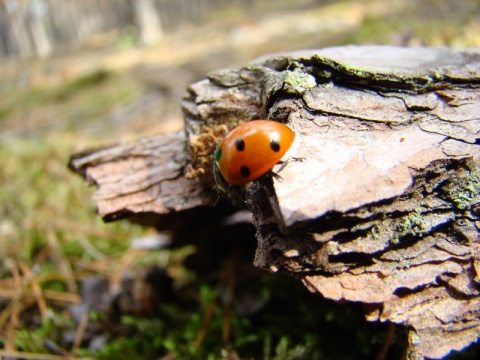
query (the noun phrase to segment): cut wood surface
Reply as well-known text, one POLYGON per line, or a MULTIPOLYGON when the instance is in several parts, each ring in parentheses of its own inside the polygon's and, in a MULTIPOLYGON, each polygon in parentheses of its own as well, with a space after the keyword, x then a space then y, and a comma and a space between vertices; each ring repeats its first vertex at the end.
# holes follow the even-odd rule
POLYGON ((298 135, 288 155, 306 160, 289 162, 280 172, 281 178, 264 177, 250 184, 245 191, 247 208, 252 212, 258 240, 255 265, 269 270, 294 274, 312 291, 332 300, 361 302, 365 305, 367 320, 388 321, 406 327, 409 333, 409 358, 441 358, 453 350, 460 350, 480 338, 480 172, 480 49, 455 50, 443 48, 403 48, 372 46, 348 46, 265 56, 242 68, 215 71, 204 80, 190 86, 183 103, 186 134, 163 135, 73 157, 70 166, 98 185, 96 196, 102 217, 109 219, 128 213, 169 213, 214 203, 212 164, 214 149, 223 136, 237 124, 254 119, 269 118, 288 123, 298 135))

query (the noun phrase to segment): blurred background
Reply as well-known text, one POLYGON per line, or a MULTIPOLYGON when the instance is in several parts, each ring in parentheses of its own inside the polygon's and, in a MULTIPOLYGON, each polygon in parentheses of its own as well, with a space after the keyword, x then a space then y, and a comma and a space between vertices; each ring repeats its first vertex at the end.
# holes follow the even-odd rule
MULTIPOLYGON (((350 44, 386 44, 400 46, 449 46, 459 48, 480 47, 480 2, 476 0, 399 0, 393 1, 260 0, 0 0, 0 358, 34 358, 36 353, 51 354, 43 359, 67 356, 106 358, 241 358, 243 353, 254 358, 329 358, 327 347, 347 354, 336 358, 372 358, 389 336, 391 329, 363 324, 361 310, 318 303, 298 284, 298 301, 312 305, 294 316, 297 327, 276 320, 285 309, 266 308, 284 287, 290 293, 297 283, 262 277, 255 294, 241 303, 254 315, 261 313, 283 333, 254 322, 225 316, 220 288, 200 279, 199 275, 184 266, 185 259, 196 250, 195 246, 145 251, 131 247, 132 241, 157 236, 155 230, 136 227, 126 222, 103 224, 95 213, 95 204, 90 198, 93 192, 80 178, 68 172, 66 165, 71 154, 80 150, 182 129, 181 98, 189 84, 204 78, 208 71, 228 67, 239 67, 263 54, 350 44), (145 270, 158 268, 175 289, 186 288, 191 295, 166 312, 176 315, 180 322, 148 321, 125 317, 115 322, 129 325, 116 332, 101 326, 107 321, 86 304, 107 286, 102 281, 122 283, 119 274, 128 273, 146 279, 145 270), (345 346, 317 339, 319 322, 328 325, 329 332, 349 340, 345 346), (85 281, 90 281, 91 290, 85 294, 85 281), (323 311, 312 315, 311 308, 323 311)), ((219 271, 229 278, 228 266, 219 271)))

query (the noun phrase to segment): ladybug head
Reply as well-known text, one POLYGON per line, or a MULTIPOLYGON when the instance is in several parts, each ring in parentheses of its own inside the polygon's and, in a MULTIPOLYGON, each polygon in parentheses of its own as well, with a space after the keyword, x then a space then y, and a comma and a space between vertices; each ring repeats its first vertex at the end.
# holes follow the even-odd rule
MULTIPOLYGON (((244 197, 241 195, 242 189, 240 186, 235 186, 230 184, 225 180, 220 171, 218 165, 217 161, 214 161, 213 168, 213 176, 216 184, 215 188, 219 197, 230 199, 233 205, 238 208, 246 208, 244 197)), ((216 153, 219 151, 218 149, 216 153)))
POLYGON ((224 197, 228 197, 228 187, 230 186, 225 180, 221 174, 216 161, 214 161, 213 170, 213 174, 214 180, 216 185, 215 188, 219 196, 224 197))

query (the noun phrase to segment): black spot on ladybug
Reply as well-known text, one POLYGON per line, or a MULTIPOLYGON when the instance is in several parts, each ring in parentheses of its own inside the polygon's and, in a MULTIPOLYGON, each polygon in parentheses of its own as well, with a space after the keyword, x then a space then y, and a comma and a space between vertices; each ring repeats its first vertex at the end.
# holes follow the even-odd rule
POLYGON ((240 171, 243 177, 246 177, 250 176, 251 173, 249 168, 246 166, 242 166, 240 169, 240 171))
POLYGON ((277 139, 271 139, 270 141, 270 145, 271 149, 275 152, 278 152, 280 149, 280 145, 277 139))
POLYGON ((241 138, 240 138, 235 141, 235 146, 238 151, 243 151, 245 148, 245 144, 243 139, 241 138))

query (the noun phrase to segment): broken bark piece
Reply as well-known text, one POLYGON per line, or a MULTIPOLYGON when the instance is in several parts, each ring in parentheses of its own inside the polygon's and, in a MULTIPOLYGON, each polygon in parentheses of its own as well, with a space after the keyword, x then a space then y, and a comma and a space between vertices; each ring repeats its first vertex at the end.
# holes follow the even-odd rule
POLYGON ((107 222, 137 214, 166 214, 171 212, 186 210, 202 205, 212 205, 216 198, 212 191, 205 186, 195 181, 186 179, 183 174, 186 164, 185 139, 183 131, 177 133, 155 136, 128 143, 119 144, 99 150, 90 151, 75 155, 70 160, 69 167, 98 187, 93 197, 97 204, 99 214, 107 222))
POLYGON ((208 78, 190 86, 184 101, 186 139, 180 134, 142 140, 125 148, 119 147, 111 154, 99 152, 73 158, 72 167, 97 183, 99 187, 97 195, 102 214, 117 214, 151 212, 165 213, 213 203, 211 190, 213 186, 212 165, 215 147, 228 130, 247 120, 269 118, 288 123, 298 134, 288 155, 306 159, 301 162, 290 162, 281 171, 282 181, 266 176, 252 182, 246 189, 246 203, 253 216, 258 242, 254 265, 268 270, 288 273, 298 278, 312 291, 334 300, 362 302, 367 310, 367 320, 388 321, 405 327, 409 333, 409 358, 441 358, 451 351, 464 348, 480 337, 480 235, 480 49, 455 50, 444 48, 399 48, 384 46, 348 46, 265 56, 240 69, 222 70, 209 74, 208 78), (146 146, 141 141, 151 142, 152 147, 140 156, 134 154, 146 146), (181 188, 178 193, 158 190, 168 186, 181 188), (162 155, 169 143, 176 144, 167 157, 162 155), (147 154, 157 149, 155 143, 162 144, 153 159, 147 154), (115 171, 106 170, 110 162, 116 162, 115 171))

